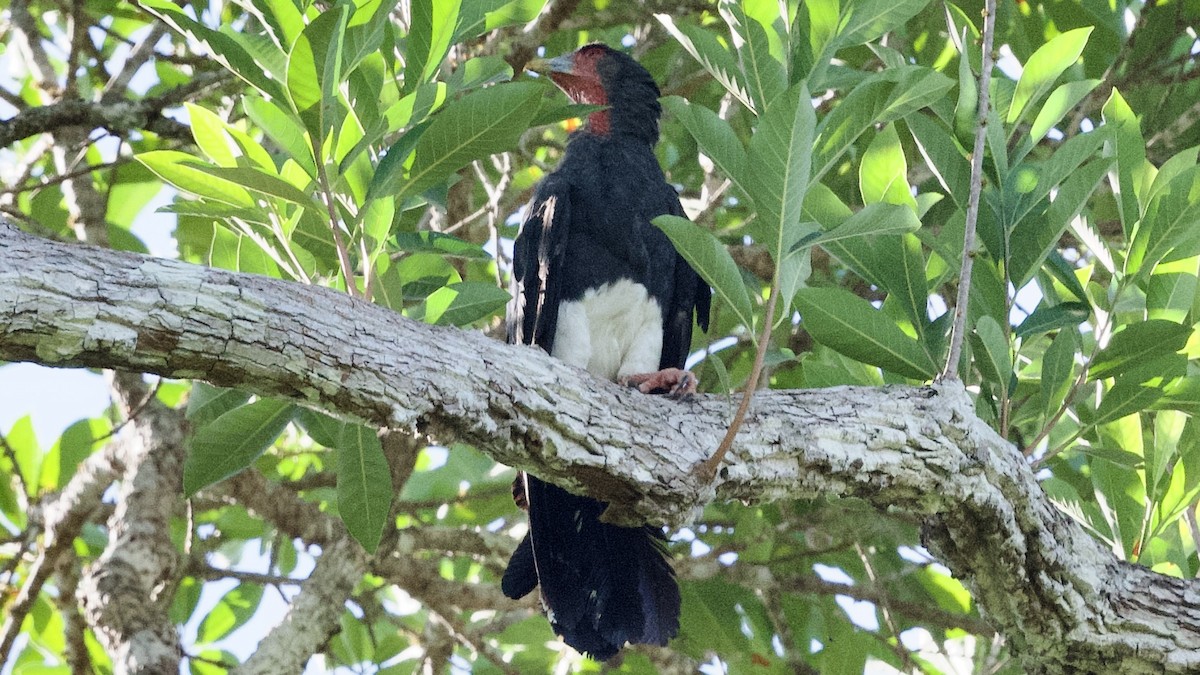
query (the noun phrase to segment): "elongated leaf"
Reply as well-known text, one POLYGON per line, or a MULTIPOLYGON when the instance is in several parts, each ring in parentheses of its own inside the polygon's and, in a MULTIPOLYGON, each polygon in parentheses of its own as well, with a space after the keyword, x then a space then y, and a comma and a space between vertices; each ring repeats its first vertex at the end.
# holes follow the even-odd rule
POLYGON ((814 145, 812 177, 813 182, 819 181, 835 164, 846 151, 866 129, 871 128, 884 109, 892 90, 892 84, 879 75, 875 75, 855 87, 837 107, 823 118, 817 130, 817 137, 814 145))
POLYGON ((258 609, 261 602, 264 586, 256 584, 242 583, 227 592, 204 618, 197 631, 197 643, 208 644, 221 640, 248 622, 258 609))
POLYGON ((416 142, 415 156, 408 180, 401 188, 397 203, 401 203, 403 197, 419 193, 443 181, 458 169, 476 159, 512 148, 525 130, 539 106, 543 88, 539 84, 520 82, 488 87, 474 92, 444 107, 416 142))
POLYGON ((958 144, 951 129, 933 118, 919 114, 915 114, 906 119, 906 123, 926 163, 945 191, 964 213, 967 209, 967 197, 969 193, 970 177, 970 165, 965 156, 965 152, 958 144))
POLYGON ((1113 388, 1106 392, 1097 410, 1094 422, 1097 426, 1109 423, 1149 408, 1161 397, 1163 392, 1159 387, 1147 385, 1131 381, 1124 381, 1119 379, 1113 388))
POLYGON ((1006 121, 1014 131, 1031 106, 1036 104, 1051 88, 1056 80, 1066 69, 1077 61, 1094 27, 1088 26, 1063 33, 1053 38, 1032 54, 1025 65, 1007 114, 1006 121))
MULTIPOLYGON (((751 98, 754 102, 756 111, 765 111, 775 98, 787 89, 787 74, 780 56, 773 55, 768 31, 775 32, 774 27, 769 24, 765 26, 757 19, 748 15, 738 3, 724 2, 720 6, 732 33, 740 39, 735 40, 742 69, 751 98)), ((775 42, 780 42, 777 35, 775 42)))
POLYGON ((236 160, 225 135, 225 126, 222 120, 214 113, 189 102, 185 102, 185 108, 188 112, 189 121, 196 143, 209 159, 219 166, 229 167, 236 166, 236 160))
POLYGON ((419 84, 427 82, 442 62, 451 44, 461 7, 461 0, 412 0, 410 28, 405 50, 406 62, 404 72, 404 93, 412 93, 419 84))
POLYGON ((249 399, 250 394, 239 389, 216 387, 201 381, 196 381, 193 386, 187 402, 186 416, 195 428, 202 428, 225 413, 242 405, 249 399))
POLYGON ((1114 335, 1107 346, 1093 360, 1089 374, 1089 379, 1093 380, 1111 377, 1135 368, 1148 359, 1176 352, 1184 348, 1191 333, 1191 327, 1164 320, 1150 320, 1131 324, 1114 335))
POLYGON ((1061 330, 1044 353, 1041 374, 1040 391, 1044 413, 1048 418, 1054 415, 1062 404, 1070 388, 1075 364, 1075 355, 1078 341, 1077 330, 1061 330))
POLYGON ((546 4, 546 0, 463 0, 459 12, 459 18, 451 44, 455 44, 493 30, 509 26, 527 24, 538 16, 546 4))
POLYGON ((316 176, 315 162, 311 146, 306 139, 304 129, 301 123, 290 111, 286 111, 274 103, 255 96, 247 96, 242 98, 245 112, 254 123, 312 178, 316 176))
POLYGON ((1111 158, 1102 158, 1087 164, 1075 171, 1064 181, 1058 184, 1054 200, 1041 217, 1025 216, 1014 228, 1010 237, 1010 249, 1009 272, 1015 287, 1021 288, 1035 275, 1071 223, 1083 208, 1113 163, 1111 158))
POLYGON ((243 186, 252 191, 271 197, 275 197, 304 208, 312 209, 323 216, 320 205, 313 200, 312 196, 296 188, 282 179, 255 168, 247 167, 215 167, 196 165, 196 169, 218 179, 243 186))
POLYGON ((975 355, 975 363, 986 381, 995 386, 1003 396, 1007 394, 1012 376, 1012 355, 1009 343, 998 323, 992 317, 984 315, 980 318, 971 337, 975 355))
POLYGON ((680 254, 734 311, 743 326, 753 327, 753 314, 750 298, 737 267, 725 246, 710 233, 684 218, 664 214, 651 221, 666 234, 680 254))
POLYGON ((236 182, 214 177, 204 170, 209 167, 192 156, 182 152, 164 150, 146 152, 135 156, 136 159, 164 180, 183 191, 237 207, 252 207, 255 203, 247 191, 236 182))
POLYGON ((844 3, 842 24, 839 36, 839 46, 852 46, 871 41, 900 26, 916 15, 929 4, 929 0, 857 0, 844 3))
POLYGON ((1066 114, 1099 84, 1100 80, 1091 79, 1065 83, 1054 90, 1043 105, 1031 126, 1027 140, 1033 145, 1037 144, 1066 114))
POLYGON ((226 412, 209 424, 195 431, 184 467, 184 494, 190 496, 207 486, 242 471, 271 446, 294 416, 295 408, 289 403, 273 399, 262 399, 226 412))
POLYGON ((343 52, 342 48, 349 6, 341 5, 336 8, 322 13, 305 28, 288 57, 287 74, 287 86, 290 99, 310 135, 310 141, 316 148, 330 131, 339 128, 345 112, 336 92, 341 82, 343 52))
POLYGON ((349 532, 369 553, 373 553, 378 546, 389 512, 393 490, 390 471, 379 440, 375 432, 360 424, 348 424, 343 428, 338 447, 338 473, 337 488, 339 513, 349 532))
POLYGON ((835 228, 802 239, 796 246, 810 246, 821 245, 826 247, 839 241, 871 235, 897 235, 916 231, 920 226, 920 222, 911 208, 881 202, 868 205, 845 220, 835 228))
POLYGON ((1151 319, 1162 319, 1178 323, 1182 323, 1192 308, 1195 300, 1198 283, 1197 268, 1198 258, 1194 257, 1167 264, 1160 265, 1150 277, 1146 297, 1147 317, 1151 319))
POLYGON ((696 141, 700 149, 743 194, 748 194, 745 182, 746 152, 729 123, 704 106, 692 104, 682 97, 672 96, 663 99, 663 104, 667 112, 683 124, 696 141))
POLYGON ((271 79, 265 73, 269 70, 260 64, 233 38, 196 21, 187 15, 182 8, 169 0, 139 0, 138 6, 156 16, 178 32, 206 46, 208 51, 215 60, 231 72, 271 98, 282 99, 285 95, 279 82, 271 79))
POLYGON ((513 69, 505 60, 498 56, 484 56, 470 59, 460 65, 447 80, 447 84, 453 91, 461 91, 499 82, 511 80, 513 76, 513 69))
POLYGON ((804 288, 797 292, 795 302, 801 313, 803 324, 815 340, 846 356, 914 379, 928 380, 938 369, 930 356, 917 341, 904 334, 891 319, 862 299, 846 291, 835 288, 804 288))
POLYGON ((1059 329, 1075 327, 1087 320, 1090 315, 1090 309, 1085 303, 1073 302, 1067 302, 1052 306, 1041 305, 1023 321, 1017 328, 1015 332, 1018 337, 1025 338, 1059 329))
POLYGON ((887 291, 891 301, 898 303, 910 320, 919 338, 925 338, 925 326, 928 321, 928 306, 929 292, 926 277, 926 262, 920 241, 914 234, 904 234, 897 236, 879 237, 874 246, 876 275, 887 291))
POLYGON ((1103 117, 1106 126, 1115 127, 1115 150, 1117 169, 1116 173, 1111 179, 1113 191, 1118 201, 1118 210, 1126 238, 1131 237, 1135 223, 1139 220, 1140 208, 1135 186, 1140 182, 1146 160, 1146 147, 1141 133, 1139 120, 1118 90, 1114 88, 1110 97, 1103 108, 1103 117))
POLYGON ((671 15, 663 14, 654 15, 664 27, 696 61, 700 63, 722 86, 748 109, 754 111, 754 103, 743 80, 743 76, 732 55, 716 39, 710 31, 685 23, 676 23, 671 15))
POLYGON ((809 182, 815 113, 805 84, 801 83, 776 100, 760 119, 759 127, 751 139, 747 156, 747 163, 757 168, 746 177, 746 186, 757 208, 758 216, 753 227, 759 241, 768 247, 775 261, 779 261, 802 234, 799 230, 803 200, 809 182))
POLYGON ((1167 186, 1159 190, 1147 208, 1141 224, 1135 233, 1127 263, 1127 269, 1135 271, 1141 276, 1152 274, 1155 266, 1161 262, 1169 262, 1200 254, 1200 165, 1184 171, 1171 180, 1167 186))
POLYGON ((423 319, 427 322, 436 324, 463 326, 490 315, 505 306, 511 297, 507 292, 490 283, 466 281, 449 285, 439 289, 425 299, 423 319))
POLYGON ((893 124, 888 124, 872 140, 862 158, 859 168, 859 185, 864 204, 880 202, 910 206, 915 212, 916 203, 907 180, 907 162, 897 134, 893 124))

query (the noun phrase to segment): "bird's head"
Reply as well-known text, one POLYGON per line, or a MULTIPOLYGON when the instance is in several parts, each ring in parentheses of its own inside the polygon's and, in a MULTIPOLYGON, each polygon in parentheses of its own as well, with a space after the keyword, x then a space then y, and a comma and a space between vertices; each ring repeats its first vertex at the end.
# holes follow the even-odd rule
POLYGON ((528 69, 545 74, 575 103, 608 106, 608 109, 592 113, 588 121, 589 129, 595 133, 607 134, 613 131, 643 137, 653 144, 658 139, 658 120, 662 110, 658 100, 660 92, 649 72, 631 57, 602 43, 590 43, 573 52, 550 59, 536 59, 527 64, 528 69))

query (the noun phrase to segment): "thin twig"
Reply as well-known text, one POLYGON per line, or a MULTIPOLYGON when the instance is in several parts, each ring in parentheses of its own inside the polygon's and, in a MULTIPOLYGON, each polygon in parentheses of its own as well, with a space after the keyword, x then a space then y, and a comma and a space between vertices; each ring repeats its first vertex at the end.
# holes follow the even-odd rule
POLYGON ((753 366, 745 388, 741 402, 730 424, 724 437, 712 456, 699 465, 696 472, 701 479, 707 482, 712 480, 732 445, 738 431, 743 422, 762 372, 766 351, 774 321, 775 307, 780 291, 780 275, 777 268, 767 302, 762 332, 760 336, 753 366))
MULTIPOLYGON (((983 161, 990 104, 989 87, 994 60, 993 52, 996 0, 985 0, 981 72, 979 80, 978 117, 971 160, 971 179, 964 237, 964 245, 949 353, 945 367, 938 379, 956 380, 964 341, 973 262, 975 257, 976 231, 983 178, 983 161)), ((967 58, 965 52, 960 58, 967 58)))

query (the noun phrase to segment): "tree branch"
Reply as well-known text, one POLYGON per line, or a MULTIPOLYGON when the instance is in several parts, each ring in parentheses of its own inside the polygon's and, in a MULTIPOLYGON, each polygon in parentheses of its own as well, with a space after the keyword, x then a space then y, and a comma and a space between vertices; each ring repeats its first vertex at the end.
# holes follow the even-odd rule
POLYGON ((190 128, 161 114, 164 109, 175 106, 201 91, 229 80, 226 73, 200 73, 190 82, 160 96, 137 101, 92 102, 80 100, 67 100, 43 106, 23 109, 0 126, 0 148, 39 134, 51 132, 67 127, 103 128, 118 134, 137 129, 145 129, 162 136, 186 140, 191 140, 190 128))
MULTIPOLYGON (((293 399, 382 427, 411 428, 473 444, 496 459, 617 505, 620 518, 681 523, 714 496, 712 488, 695 482, 691 470, 728 422, 725 397, 700 395, 692 404, 655 399, 591 377, 532 348, 500 344, 476 333, 421 324, 337 292, 142 256, 46 241, 0 223, 0 359, 56 365, 118 368, 207 381, 293 399)), ((1200 585, 1121 562, 1048 501, 1021 455, 978 418, 962 384, 947 382, 932 387, 836 388, 817 391, 760 391, 729 459, 713 484, 718 497, 758 503, 774 499, 823 495, 860 498, 876 507, 912 514, 924 519, 924 541, 973 592, 985 617, 1003 633, 1026 665, 1044 671, 1135 672, 1200 668, 1200 585)))

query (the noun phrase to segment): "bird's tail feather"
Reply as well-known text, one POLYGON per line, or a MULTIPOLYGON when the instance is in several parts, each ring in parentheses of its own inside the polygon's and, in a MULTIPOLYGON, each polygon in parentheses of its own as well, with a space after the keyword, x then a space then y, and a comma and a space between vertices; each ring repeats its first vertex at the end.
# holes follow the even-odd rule
POLYGON ((530 532, 513 555, 502 581, 502 590, 510 597, 519 598, 532 590, 534 582, 541 584, 543 601, 552 625, 569 645, 602 661, 612 657, 627 642, 664 645, 679 632, 680 593, 667 555, 663 531, 648 526, 629 528, 604 523, 598 520, 606 505, 594 499, 573 495, 553 485, 527 475, 526 488, 530 517, 530 532))

